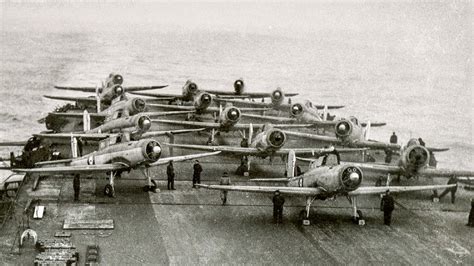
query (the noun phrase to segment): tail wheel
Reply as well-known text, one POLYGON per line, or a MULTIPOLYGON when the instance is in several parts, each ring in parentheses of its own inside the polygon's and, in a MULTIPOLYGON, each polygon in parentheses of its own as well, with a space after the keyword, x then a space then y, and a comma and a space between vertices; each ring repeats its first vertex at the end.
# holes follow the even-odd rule
POLYGON ((107 184, 104 188, 104 193, 105 195, 110 197, 114 197, 114 193, 113 188, 110 184, 107 184))

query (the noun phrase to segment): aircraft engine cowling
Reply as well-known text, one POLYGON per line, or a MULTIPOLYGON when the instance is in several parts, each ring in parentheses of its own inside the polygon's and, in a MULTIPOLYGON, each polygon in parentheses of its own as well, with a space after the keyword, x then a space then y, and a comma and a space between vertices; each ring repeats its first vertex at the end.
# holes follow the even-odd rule
POLYGON ((160 157, 162 152, 162 149, 160 145, 157 141, 151 140, 143 143, 142 153, 145 158, 150 161, 153 162, 157 161, 160 157))
POLYGON ((202 92, 204 93, 200 93, 195 97, 194 98, 194 107, 199 111, 205 110, 205 109, 209 107, 212 102, 212 96, 208 93, 206 93, 202 92))
POLYGON ((107 79, 106 82, 106 87, 111 87, 115 85, 121 85, 123 82, 123 77, 121 75, 117 74, 111 73, 107 79))
POLYGON ((234 83, 234 91, 236 95, 242 95, 245 89, 245 84, 243 80, 244 79, 237 79, 234 83))
POLYGON ((198 85, 192 81, 191 80, 187 80, 183 88, 183 93, 182 91, 183 97, 183 99, 187 101, 191 101, 192 100, 194 95, 198 92, 198 85))
POLYGON ((284 132, 280 130, 276 129, 272 129, 267 135, 267 141, 270 146, 275 149, 279 149, 280 148, 285 144, 286 140, 286 136, 284 132))
POLYGON ((429 154, 428 150, 424 147, 420 145, 414 145, 407 148, 404 153, 404 157, 402 160, 408 169, 409 168, 413 168, 410 170, 415 170, 428 164, 429 162, 429 154))
POLYGON ((240 119, 241 117, 241 113, 239 109, 236 107, 233 106, 225 108, 221 114, 220 121, 221 126, 226 127, 232 126, 236 124, 240 119))
POLYGON ((272 92, 271 95, 271 100, 273 105, 280 105, 284 100, 284 95, 281 89, 282 88, 278 88, 272 92))
POLYGON ((137 129, 142 132, 148 131, 151 127, 151 121, 149 117, 145 115, 140 115, 142 116, 136 116, 135 120, 136 120, 135 124, 137 129))
POLYGON ((351 122, 350 122, 346 120, 343 120, 335 124, 335 133, 338 138, 342 138, 343 139, 349 137, 352 132, 353 127, 352 126, 351 122))
POLYGON ((346 166, 340 171, 339 178, 340 183, 342 186, 344 191, 348 192, 357 189, 360 185, 362 181, 363 177, 363 175, 362 171, 358 167, 352 166, 346 166))
POLYGON ((297 118, 301 116, 304 112, 304 108, 302 104, 298 103, 294 103, 296 104, 292 104, 290 108, 290 116, 293 117, 297 118))
POLYGON ((144 100, 139 98, 133 98, 129 100, 128 100, 125 107, 130 115, 134 115, 139 113, 145 111, 146 107, 146 104, 144 100))

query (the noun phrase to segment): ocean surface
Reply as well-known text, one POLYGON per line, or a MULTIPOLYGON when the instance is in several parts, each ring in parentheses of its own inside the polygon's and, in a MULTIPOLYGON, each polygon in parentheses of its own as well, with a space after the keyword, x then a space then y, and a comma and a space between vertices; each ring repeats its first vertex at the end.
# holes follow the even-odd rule
MULTIPOLYGON (((56 3, 0 4, 0 51, 0 141, 27 139, 31 134, 44 130, 44 125, 35 122, 62 102, 42 98, 43 94, 56 95, 65 92, 54 90, 53 85, 94 85, 103 80, 111 71, 124 75, 124 85, 170 84, 163 92, 179 92, 187 79, 192 79, 203 89, 232 90, 233 80, 243 77, 249 91, 270 91, 279 86, 285 90, 300 93, 299 99, 310 99, 317 104, 342 104, 347 107, 335 113, 344 116, 354 115, 364 120, 388 122, 386 127, 372 129, 371 138, 387 142, 393 130, 405 144, 410 137, 422 137, 428 146, 449 147, 450 151, 438 154, 439 167, 474 169, 473 114, 472 1, 450 1, 445 3, 405 2, 366 3, 357 1, 334 3, 225 2, 204 3, 194 1, 173 3, 134 3, 124 2, 60 4, 56 3)), ((79 93, 66 92, 69 96, 79 93)))

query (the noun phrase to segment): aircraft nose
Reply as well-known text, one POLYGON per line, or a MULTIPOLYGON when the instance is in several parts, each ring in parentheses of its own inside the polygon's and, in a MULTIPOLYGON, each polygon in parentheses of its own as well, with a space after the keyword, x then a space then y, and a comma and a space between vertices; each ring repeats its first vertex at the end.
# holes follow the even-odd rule
POLYGON ((351 173, 349 176, 349 179, 354 182, 359 180, 359 174, 354 172, 355 173, 351 173))
POLYGON ((340 124, 338 128, 338 130, 343 132, 346 131, 346 126, 344 124, 340 124))
POLYGON ((122 87, 121 87, 117 87, 116 90, 116 94, 120 95, 121 93, 122 95, 123 89, 122 87))
POLYGON ((161 148, 158 146, 154 146, 153 149, 153 153, 156 154, 160 154, 161 152, 161 148))

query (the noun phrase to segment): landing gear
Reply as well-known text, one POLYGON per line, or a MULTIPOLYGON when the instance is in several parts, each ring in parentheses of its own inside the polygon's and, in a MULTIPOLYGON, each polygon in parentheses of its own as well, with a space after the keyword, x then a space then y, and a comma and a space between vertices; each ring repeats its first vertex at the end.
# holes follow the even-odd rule
POLYGON ((304 211, 303 209, 300 213, 300 218, 302 221, 302 225, 307 226, 311 224, 310 220, 309 219, 310 210, 312 202, 315 200, 315 197, 307 197, 306 200, 306 206, 304 211))
POLYGON ((115 194, 114 183, 115 174, 112 170, 110 173, 109 184, 107 184, 104 188, 104 194, 110 197, 115 198, 115 194))
POLYGON ((352 221, 356 224, 363 226, 365 225, 365 221, 363 218, 362 213, 361 211, 357 209, 357 198, 355 197, 348 197, 348 199, 352 206, 353 212, 352 221))
POLYGON ((147 178, 147 185, 143 187, 144 192, 153 191, 151 192, 155 193, 160 190, 157 187, 157 185, 156 181, 151 179, 151 176, 149 172, 149 168, 147 168, 143 169, 143 171, 144 176, 147 178))

